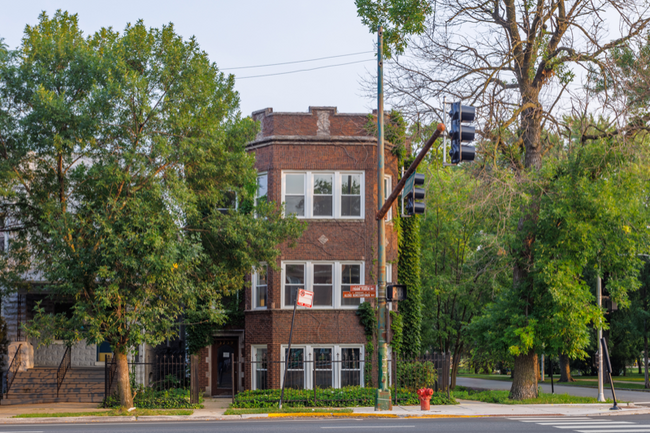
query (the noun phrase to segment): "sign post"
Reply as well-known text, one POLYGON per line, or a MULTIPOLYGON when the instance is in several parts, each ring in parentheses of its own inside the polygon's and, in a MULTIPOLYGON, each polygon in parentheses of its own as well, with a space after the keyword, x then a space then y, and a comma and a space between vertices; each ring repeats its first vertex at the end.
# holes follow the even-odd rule
POLYGON ((311 308, 312 306, 314 293, 303 289, 299 289, 295 300, 290 331, 288 347, 287 353, 285 355, 285 366, 281 390, 281 394, 279 402, 279 409, 282 409, 282 404, 287 372, 288 368, 288 361, 291 355, 291 348, 292 336, 295 318, 296 310, 298 305, 305 307, 311 308))

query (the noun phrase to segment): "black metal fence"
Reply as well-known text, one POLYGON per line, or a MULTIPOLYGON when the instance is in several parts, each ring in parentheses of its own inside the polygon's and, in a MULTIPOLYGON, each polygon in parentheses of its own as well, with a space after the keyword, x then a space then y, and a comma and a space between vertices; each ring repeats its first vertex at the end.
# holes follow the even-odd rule
MULTIPOLYGON (((166 390, 174 388, 186 389, 190 389, 190 363, 186 356, 182 355, 163 355, 145 359, 145 361, 128 361, 130 379, 134 384, 153 388, 159 390, 166 390)), ((108 397, 117 390, 116 368, 117 366, 115 358, 107 354, 105 365, 105 397, 108 397)))
MULTIPOLYGON (((306 359, 294 356, 288 360, 286 375, 284 373, 285 361, 255 360, 236 360, 231 370, 233 403, 237 398, 238 391, 234 377, 243 372, 249 372, 250 379, 247 385, 250 389, 265 390, 279 389, 284 377, 285 383, 285 403, 311 404, 318 406, 319 400, 326 399, 333 407, 348 404, 367 404, 374 399, 375 379, 377 368, 375 359, 367 361, 359 357, 349 356, 333 360, 331 356, 315 356, 316 359, 306 359), (364 388, 354 393, 342 393, 335 390, 352 386, 364 388)), ((392 395, 394 404, 412 402, 414 393, 421 388, 431 388, 438 392, 449 392, 451 361, 451 354, 435 354, 422 358, 388 360, 388 384, 393 391, 392 395)), ((255 399, 269 404, 278 402, 280 395, 270 391, 264 395, 257 395, 255 399)))

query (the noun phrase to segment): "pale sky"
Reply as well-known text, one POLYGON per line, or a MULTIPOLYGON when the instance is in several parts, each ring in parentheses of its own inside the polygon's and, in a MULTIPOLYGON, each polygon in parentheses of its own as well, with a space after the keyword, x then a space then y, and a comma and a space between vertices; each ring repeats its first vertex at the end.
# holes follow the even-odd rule
POLYGON ((240 93, 242 114, 246 116, 256 110, 271 107, 276 111, 291 111, 306 112, 309 106, 337 106, 339 112, 369 112, 376 107, 376 100, 364 96, 360 82, 376 74, 374 46, 377 37, 360 23, 353 0, 278 0, 274 1, 252 0, 186 0, 182 1, 160 0, 115 0, 107 1, 85 0, 1 0, 0 35, 12 49, 18 46, 26 24, 36 24, 41 11, 46 11, 50 16, 58 9, 78 14, 81 28, 88 35, 105 26, 122 30, 127 23, 143 19, 147 26, 156 27, 173 22, 178 33, 187 39, 194 34, 201 47, 221 69, 297 61, 355 53, 368 52, 363 54, 281 66, 223 71, 236 75, 236 90, 240 93), (249 76, 277 73, 359 61, 369 60, 365 62, 291 74, 247 79, 237 79, 249 76))

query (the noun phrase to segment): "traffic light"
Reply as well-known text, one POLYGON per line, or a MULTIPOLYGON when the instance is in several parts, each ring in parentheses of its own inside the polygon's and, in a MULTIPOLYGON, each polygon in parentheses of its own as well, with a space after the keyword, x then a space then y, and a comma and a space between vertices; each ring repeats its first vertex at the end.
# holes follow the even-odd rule
POLYGON ((422 214, 425 210, 425 204, 415 200, 423 200, 425 197, 425 189, 420 187, 424 185, 425 177, 423 174, 413 173, 406 182, 402 196, 405 203, 405 210, 407 215, 422 214))
POLYGON ((386 298, 387 302, 393 302, 402 301, 407 299, 407 285, 403 285, 388 283, 386 290, 386 298))
POLYGON ((452 164, 457 164, 463 161, 474 161, 475 151, 474 146, 464 145, 461 143, 473 141, 475 136, 475 128, 466 124, 475 120, 475 108, 471 106, 463 106, 460 102, 452 103, 452 107, 450 112, 451 124, 450 134, 451 142, 451 148, 449 152, 452 164))

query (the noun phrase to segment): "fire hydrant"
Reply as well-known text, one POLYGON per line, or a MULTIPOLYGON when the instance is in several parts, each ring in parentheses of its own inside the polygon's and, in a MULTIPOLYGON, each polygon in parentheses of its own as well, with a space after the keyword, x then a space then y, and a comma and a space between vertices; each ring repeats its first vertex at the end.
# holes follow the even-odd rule
POLYGON ((430 388, 425 388, 417 390, 417 394, 420 401, 421 410, 426 411, 430 410, 430 400, 433 394, 433 390, 430 388))

